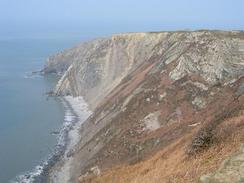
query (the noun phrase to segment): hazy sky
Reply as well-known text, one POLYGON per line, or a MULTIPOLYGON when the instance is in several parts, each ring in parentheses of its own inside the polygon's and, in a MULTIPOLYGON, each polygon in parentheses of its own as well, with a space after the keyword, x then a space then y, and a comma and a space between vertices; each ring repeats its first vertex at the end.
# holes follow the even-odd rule
POLYGON ((94 37, 102 35, 107 35, 116 32, 145 31, 173 30, 182 29, 199 29, 203 28, 214 29, 244 29, 244 0, 123 0, 119 1, 113 0, 0 0, 0 31, 1 35, 12 36, 24 36, 28 35, 37 36, 71 36, 80 35, 94 37))

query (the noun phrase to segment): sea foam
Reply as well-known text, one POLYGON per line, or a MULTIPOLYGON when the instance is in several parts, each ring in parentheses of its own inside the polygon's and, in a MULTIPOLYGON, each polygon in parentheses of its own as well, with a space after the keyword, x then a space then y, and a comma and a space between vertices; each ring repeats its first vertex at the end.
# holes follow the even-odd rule
MULTIPOLYGON (((79 128, 84 121, 91 115, 91 111, 88 108, 88 106, 82 97, 75 97, 67 96, 60 99, 65 109, 64 121, 62 126, 58 133, 57 140, 57 144, 53 150, 51 154, 32 170, 24 173, 18 176, 17 176, 15 180, 9 181, 12 183, 42 183, 46 181, 48 172, 53 165, 62 157, 67 158, 68 154, 80 140, 79 128)), ((65 177, 59 177, 66 173, 61 171, 59 174, 55 175, 57 179, 62 179, 65 177)), ((67 166, 62 169, 67 170, 67 166)))

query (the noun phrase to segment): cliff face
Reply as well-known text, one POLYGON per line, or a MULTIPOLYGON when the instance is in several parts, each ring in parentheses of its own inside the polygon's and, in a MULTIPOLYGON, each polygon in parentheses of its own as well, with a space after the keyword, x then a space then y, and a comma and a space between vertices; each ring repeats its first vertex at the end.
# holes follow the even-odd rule
POLYGON ((70 95, 77 96, 82 95, 93 108, 116 86, 121 82, 123 78, 129 74, 142 63, 149 60, 149 58, 158 57, 161 65, 169 64, 176 59, 178 59, 178 65, 171 71, 170 76, 173 80, 177 80, 189 74, 196 73, 200 76, 207 82, 212 84, 229 80, 240 74, 243 70, 243 65, 242 58, 244 47, 244 42, 234 36, 237 35, 243 36, 237 33, 219 32, 212 32, 202 31, 200 32, 174 32, 152 33, 132 33, 115 35, 111 38, 95 40, 81 44, 74 48, 50 57, 46 63, 44 70, 45 73, 54 72, 64 74, 56 89, 56 93, 60 95, 70 95))
POLYGON ((121 80, 140 64, 149 58, 155 45, 162 41, 167 34, 155 34, 137 33, 135 34, 127 34, 115 35, 110 39, 104 39, 96 40, 81 45, 65 53, 63 58, 58 55, 52 59, 52 62, 48 61, 48 65, 52 65, 53 61, 56 60, 57 70, 59 69, 60 61, 64 68, 67 66, 62 62, 65 60, 69 60, 68 64, 72 63, 60 81, 56 89, 56 93, 60 95, 65 95, 70 94, 74 96, 82 95, 93 108, 116 86, 120 83, 121 80))
POLYGON ((243 115, 244 49, 244 32, 205 31, 189 32, 132 33, 115 35, 111 38, 96 40, 82 44, 74 48, 52 57, 48 60, 44 72, 61 72, 63 75, 55 90, 58 95, 64 95, 83 96, 95 113, 83 124, 80 131, 82 138, 74 152, 74 161, 72 165, 72 172, 71 182, 77 181, 78 177, 82 172, 80 181, 111 182, 116 178, 116 182, 158 182, 158 180, 180 182, 196 182, 202 174, 208 173, 208 170, 214 170, 226 156, 233 152, 225 149, 236 149, 240 145, 244 127, 243 115), (97 180, 94 174, 117 165, 122 164, 121 168, 103 174, 97 180), (163 162, 152 160, 161 164, 151 163, 150 159, 157 151, 165 157, 163 162), (219 147, 226 142, 223 154, 216 158, 218 152, 208 147, 219 147), (224 133, 235 133, 235 145, 227 140, 224 133), (214 157, 209 164, 204 162, 204 157, 212 153, 214 157), (234 123, 231 129, 227 128, 232 118, 240 120, 234 123), (197 164, 202 163, 196 171, 190 164, 197 164), (164 173, 154 170, 152 166, 160 167, 164 173), (138 167, 139 177, 133 173, 138 167), (130 165, 142 161, 139 165, 130 165), (184 180, 180 177, 184 174, 184 180), (195 160, 192 155, 197 156, 195 160), (148 161, 143 161, 147 157, 148 161), (130 173, 126 169, 131 169, 130 173))
POLYGON ((85 57, 88 57, 89 51, 95 49, 96 44, 102 44, 107 39, 98 39, 96 40, 82 43, 71 49, 68 49, 61 52, 55 55, 50 56, 47 60, 42 71, 42 72, 46 74, 49 73, 55 73, 61 75, 63 75, 72 63, 77 62, 85 57))

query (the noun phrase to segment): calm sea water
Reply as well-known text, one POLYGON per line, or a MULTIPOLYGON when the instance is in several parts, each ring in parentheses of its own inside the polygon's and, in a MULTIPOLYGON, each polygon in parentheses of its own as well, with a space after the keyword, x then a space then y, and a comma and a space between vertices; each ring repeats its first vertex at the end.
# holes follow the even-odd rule
POLYGON ((47 100, 47 97, 43 94, 53 88, 58 79, 53 76, 44 77, 38 76, 29 76, 30 72, 42 68, 46 57, 51 54, 73 45, 77 40, 55 40, 33 39, 24 40, 20 39, 17 40, 0 40, 0 183, 6 183, 18 175, 26 172, 32 169, 44 159, 45 159, 54 147, 57 142, 57 137, 51 134, 52 131, 56 131, 62 126, 64 115, 64 109, 62 105, 58 100, 52 99, 47 100))

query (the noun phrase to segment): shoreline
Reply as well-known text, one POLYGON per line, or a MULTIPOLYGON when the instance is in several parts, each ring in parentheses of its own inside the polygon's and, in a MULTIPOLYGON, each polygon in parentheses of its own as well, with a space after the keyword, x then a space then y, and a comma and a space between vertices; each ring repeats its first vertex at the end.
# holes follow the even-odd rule
POLYGON ((63 124, 60 128, 59 133, 57 136, 57 144, 48 157, 44 160, 32 170, 21 175, 17 176, 16 180, 10 182, 17 183, 33 183, 31 182, 40 183, 45 183, 50 181, 54 183, 60 183, 60 179, 63 183, 69 182, 70 172, 70 165, 73 159, 72 152, 76 145, 79 141, 81 137, 80 138, 79 130, 81 125, 92 113, 88 108, 87 104, 82 97, 76 97, 67 96, 63 97, 58 97, 64 108, 65 113, 64 114, 63 124))
POLYGON ((49 180, 46 182, 58 183, 62 182, 63 183, 68 183, 70 182, 70 178, 72 173, 70 167, 71 169, 71 164, 73 160, 73 154, 72 156, 73 151, 80 140, 81 138, 80 133, 79 131, 82 124, 92 113, 88 108, 87 104, 82 97, 76 97, 66 96, 68 97, 64 97, 64 99, 70 106, 70 108, 75 115, 77 120, 73 125, 71 130, 69 130, 67 140, 67 146, 64 153, 56 163, 53 167, 51 167, 49 171, 48 178, 49 180))

